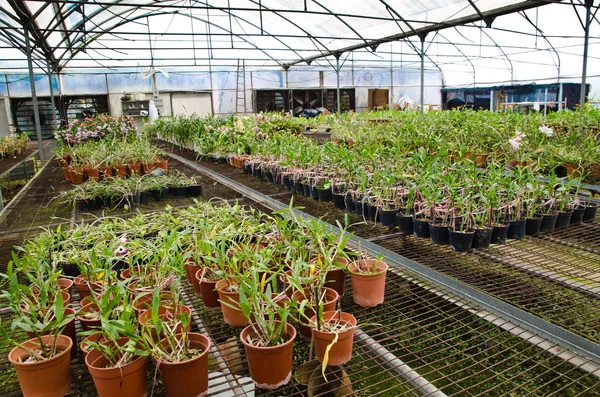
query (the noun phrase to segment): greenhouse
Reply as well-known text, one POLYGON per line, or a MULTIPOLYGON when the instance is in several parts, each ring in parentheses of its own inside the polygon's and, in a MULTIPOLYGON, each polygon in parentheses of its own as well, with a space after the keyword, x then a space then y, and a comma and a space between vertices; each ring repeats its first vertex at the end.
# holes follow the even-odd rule
POLYGON ((600 43, 600 4, 592 0, 344 0, 209 0, 205 1, 85 0, 0 0, 0 396, 50 397, 69 396, 131 397, 262 396, 334 397, 401 396, 600 396, 600 58, 594 50, 600 43))

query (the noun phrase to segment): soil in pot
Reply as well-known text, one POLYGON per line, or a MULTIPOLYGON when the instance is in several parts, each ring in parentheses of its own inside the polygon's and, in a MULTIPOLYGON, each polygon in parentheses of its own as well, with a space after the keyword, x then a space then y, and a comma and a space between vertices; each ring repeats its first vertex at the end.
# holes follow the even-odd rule
MULTIPOLYGON (((195 397, 205 395, 208 389, 208 364, 209 366, 208 354, 210 346, 210 340, 204 335, 197 333, 187 333, 190 343, 189 347, 202 352, 200 354, 188 360, 180 362, 169 362, 163 361, 156 363, 165 387, 167 396, 172 397, 195 397)), ((164 340, 163 344, 168 344, 164 340)))
POLYGON ((170 187, 169 189, 170 193, 175 197, 173 198, 180 199, 185 198, 187 194, 187 187, 170 187))
POLYGON ((555 226, 555 229, 561 229, 567 227, 570 223, 573 213, 573 211, 567 211, 563 212, 559 212, 558 215, 555 226))
POLYGON ((543 217, 541 216, 537 216, 533 218, 527 218, 526 221, 526 235, 531 236, 535 236, 539 234, 542 225, 543 217))
POLYGON ((592 204, 587 206, 586 205, 583 217, 583 222, 587 223, 591 222, 595 219, 598 207, 598 205, 596 204, 592 204))
POLYGON ((317 188, 317 192, 319 201, 326 202, 328 202, 332 201, 332 195, 333 197, 332 190, 329 188, 324 189, 318 188, 317 188))
POLYGON ((413 217, 409 215, 407 216, 400 212, 396 214, 396 224, 397 224, 399 228, 401 233, 409 235, 414 233, 413 222, 413 217))
POLYGON ((195 186, 190 186, 187 188, 187 192, 190 197, 200 197, 202 193, 202 187, 201 185, 197 185, 195 186))
MULTIPOLYGON (((355 329, 357 322, 355 317, 348 313, 333 311, 323 312, 323 322, 335 322, 337 321, 351 328, 337 332, 337 342, 330 347, 327 366, 335 366, 344 364, 351 360, 352 355, 353 339, 355 329)), ((312 328, 313 343, 315 348, 316 357, 319 362, 323 362, 327 347, 332 343, 336 335, 335 333, 325 332, 312 328)), ((316 322, 316 315, 311 318, 311 322, 316 322)))
POLYGON ((347 194, 345 197, 344 201, 345 207, 348 212, 355 212, 355 202, 350 194, 347 194))
POLYGON ((447 224, 443 224, 429 223, 431 242, 435 244, 446 245, 444 244, 449 244, 449 229, 447 224))
POLYGON ((344 194, 340 194, 334 193, 332 196, 332 200, 334 204, 335 207, 339 209, 345 209, 346 207, 345 200, 345 196, 344 194))
POLYGON ((379 222, 384 226, 389 227, 396 226, 397 222, 396 219, 396 215, 399 211, 397 209, 389 210, 385 210, 381 208, 378 209, 379 218, 379 222))
POLYGON ((430 238, 430 229, 429 225, 430 221, 429 220, 413 218, 413 225, 414 235, 417 237, 426 238, 430 238))
POLYGON ((293 351, 293 343, 296 337, 296 330, 290 324, 286 324, 286 333, 285 337, 286 341, 281 345, 266 347, 259 347, 252 344, 248 343, 248 337, 252 338, 254 332, 251 326, 245 328, 240 335, 240 339, 244 345, 251 377, 258 388, 265 389, 276 389, 288 383, 291 379, 292 373, 293 351))
MULTIPOLYGON (((523 239, 526 234, 526 219, 521 219, 519 220, 509 221, 509 226, 507 232, 507 238, 512 239, 523 239)), ((541 224, 541 217, 540 222, 541 224)))
POLYGON ((472 248, 484 249, 489 247, 490 243, 491 244, 493 232, 493 228, 474 228, 474 234, 472 244, 472 248))
POLYGON ((579 224, 582 223, 585 211, 585 207, 583 206, 579 206, 573 210, 573 213, 571 217, 570 222, 571 225, 575 224, 579 224))
MULTIPOLYGON (((334 311, 339 297, 336 291, 328 287, 324 287, 325 295, 323 307, 323 311, 334 311)), ((299 333, 307 339, 311 339, 311 329, 304 319, 303 316, 299 321, 299 333)), ((307 287, 304 291, 295 291, 292 296, 293 300, 300 302, 310 297, 310 293, 307 287)), ((304 313, 306 317, 310 318, 316 314, 314 306, 308 305, 304 308, 304 313)))
MULTIPOLYGON (((8 355, 8 359, 13 366, 17 375, 22 392, 24 397, 36 397, 40 396, 57 397, 61 397, 69 393, 71 389, 70 360, 70 352, 73 348, 73 342, 68 336, 60 335, 56 340, 57 349, 61 352, 49 359, 37 362, 24 362, 29 358, 29 354, 24 350, 19 347, 13 348, 8 355)), ((21 345, 29 350, 39 349, 40 344, 37 338, 22 343, 21 345)), ((42 342, 47 346, 51 346, 54 342, 54 336, 42 336, 42 342)))
POLYGON ((362 307, 374 307, 384 302, 386 274, 389 267, 387 263, 373 259, 363 259, 354 262, 348 265, 348 269, 350 272, 354 302, 362 307), (359 269, 373 269, 374 266, 376 270, 374 273, 365 274, 360 272, 359 269))
POLYGON ((211 281, 203 277, 203 270, 198 270, 195 275, 196 280, 197 280, 201 298, 205 307, 209 311, 222 311, 221 303, 219 300, 219 293, 216 289, 217 281, 211 281))
POLYGON ((216 285, 220 301, 223 302, 221 306, 225 323, 234 327, 243 327, 248 325, 248 321, 239 308, 239 291, 229 291, 229 284, 224 280, 220 280, 216 285), (227 303, 238 308, 233 308, 224 303, 227 303))
POLYGON ((558 216, 558 213, 554 212, 556 213, 546 214, 542 215, 542 221, 540 227, 540 232, 551 232, 554 230, 558 216))
POLYGON ((466 231, 462 232, 449 230, 449 243, 451 247, 454 251, 461 252, 467 252, 471 250, 474 236, 474 231, 466 231))
MULTIPOLYGON (((141 356, 126 364, 119 367, 107 367, 109 364, 108 360, 97 350, 93 349, 86 355, 85 362, 92 377, 99 397, 113 397, 117 396, 138 397, 147 397, 147 380, 146 376, 147 356, 141 356)), ((120 346, 126 343, 126 339, 124 338, 117 340, 120 346)))

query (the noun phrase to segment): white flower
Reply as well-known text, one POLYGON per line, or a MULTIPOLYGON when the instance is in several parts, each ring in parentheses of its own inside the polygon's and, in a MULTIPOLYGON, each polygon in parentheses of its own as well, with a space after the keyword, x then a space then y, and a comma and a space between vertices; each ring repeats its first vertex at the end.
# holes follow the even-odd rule
POLYGON ((548 137, 552 137, 554 133, 553 129, 552 128, 545 125, 543 125, 539 127, 539 131, 546 135, 548 137))
POLYGON ((130 241, 126 238, 126 234, 125 234, 119 238, 119 242, 126 243, 130 241))
POLYGON ((525 137, 525 134, 517 130, 516 130, 515 134, 518 139, 520 140, 525 137))
POLYGON ((521 141, 521 138, 517 137, 509 140, 509 142, 513 150, 515 150, 515 151, 519 149, 521 141))
POLYGON ((124 255, 128 253, 128 250, 123 247, 124 246, 119 246, 118 248, 113 251, 113 255, 124 255))

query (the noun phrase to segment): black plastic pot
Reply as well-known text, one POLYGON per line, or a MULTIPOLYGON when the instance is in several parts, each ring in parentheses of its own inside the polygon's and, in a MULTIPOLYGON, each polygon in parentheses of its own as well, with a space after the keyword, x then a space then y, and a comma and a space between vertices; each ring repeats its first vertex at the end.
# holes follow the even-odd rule
MULTIPOLYGON (((521 220, 510 221, 508 230, 507 234, 507 238, 512 239, 521 239, 525 237, 526 233, 526 219, 519 219, 521 220)), ((540 220, 541 223, 541 217, 540 220)))
POLYGON ((542 216, 537 216, 533 218, 527 218, 526 221, 526 235, 531 236, 535 236, 539 234, 541 229, 543 218, 542 216))
POLYGON ((143 191, 141 192, 140 193, 140 205, 146 205, 148 202, 148 193, 147 191, 143 191))
POLYGON ((98 196, 94 198, 95 204, 97 209, 100 209, 106 206, 110 206, 111 204, 111 200, 109 199, 111 198, 98 196))
POLYGON ((259 178, 261 178, 263 173, 262 174, 262 170, 260 168, 256 167, 254 170, 254 175, 259 178))
POLYGON ((332 201, 333 201, 335 207, 339 209, 344 209, 346 208, 345 201, 345 196, 344 194, 340 194, 334 193, 332 197, 332 201))
POLYGON ((252 173, 251 172, 251 166, 247 164, 244 164, 243 168, 243 172, 246 174, 252 173))
POLYGON ((202 192, 202 187, 201 185, 198 185, 194 186, 190 186, 187 188, 187 192, 190 197, 197 197, 201 196, 202 192))
POLYGON ((384 210, 380 208, 378 209, 379 221, 382 225, 387 227, 396 226, 397 222, 396 219, 396 215, 398 212, 398 210, 384 210))
POLYGON ((413 217, 410 215, 405 215, 401 213, 397 213, 396 216, 396 223, 399 227, 401 233, 407 234, 411 234, 414 233, 413 224, 413 217))
POLYGON ((578 208, 574 209, 573 213, 571 217, 570 222, 571 225, 575 224, 579 224, 582 223, 585 211, 585 207, 583 206, 579 206, 578 208))
POLYGON ((63 264, 61 265, 62 269, 62 274, 69 277, 74 277, 72 278, 79 276, 81 273, 78 266, 75 264, 63 264))
POLYGON ((165 187, 164 187, 159 190, 152 190, 151 193, 153 197, 156 201, 160 201, 164 200, 168 198, 169 188, 165 187))
POLYGON ((558 213, 553 213, 549 214, 546 214, 542 215, 542 221, 540 227, 540 232, 545 232, 543 233, 551 232, 554 230, 558 216, 558 213))
POLYGON ((173 198, 180 199, 185 198, 187 194, 187 187, 170 187, 170 193, 175 197, 173 198))
POLYGON ((76 200, 76 206, 78 211, 81 212, 86 211, 90 209, 89 201, 87 200, 76 200))
POLYGON ((272 172, 268 171, 265 172, 265 177, 266 181, 273 183, 274 179, 274 176, 272 172))
POLYGON ((491 239, 491 243, 494 244, 504 244, 506 241, 509 229, 509 225, 495 225, 493 227, 491 239))
POLYGON ((139 192, 132 194, 129 199, 130 203, 134 206, 139 206, 140 204, 140 192, 139 192))
POLYGON ((474 232, 472 231, 461 232, 453 231, 449 230, 449 242, 450 246, 454 251, 461 252, 467 252, 471 250, 474 237, 474 232))
POLYGON ((555 226, 555 229, 561 229, 566 227, 570 224, 573 213, 573 211, 567 211, 563 212, 559 212, 558 215, 555 226))
POLYGON ((345 207, 348 212, 355 212, 355 202, 350 194, 346 194, 344 202, 345 202, 345 207))
POLYGON ((474 234, 472 244, 472 248, 477 248, 481 249, 488 248, 492 240, 493 228, 474 228, 474 234))
POLYGON ((313 199, 318 200, 318 189, 316 187, 312 187, 311 185, 310 190, 310 197, 313 199))
POLYGON ((595 219, 598 207, 598 205, 596 204, 592 204, 587 206, 586 205, 583 218, 583 222, 591 222, 595 219))
POLYGON ((311 188, 309 184, 307 183, 308 184, 303 184, 303 192, 304 196, 309 197, 310 197, 311 188))
POLYGON ((367 214, 364 214, 365 210, 366 203, 364 203, 364 202, 360 200, 355 202, 355 214, 359 216, 363 216, 367 214))
POLYGON ((430 232, 429 221, 427 220, 422 220, 414 219, 413 217, 413 227, 414 235, 417 237, 426 238, 430 238, 430 232))
POLYGON ((328 202, 332 201, 332 192, 331 188, 324 188, 326 189, 317 188, 317 192, 319 201, 328 202))
POLYGON ((296 194, 303 194, 304 189, 303 186, 304 186, 302 182, 300 181, 295 181, 294 184, 294 190, 296 194))
POLYGON ((290 177, 284 174, 282 182, 284 188, 291 190, 292 188, 290 177))
POLYGON ((449 229, 447 224, 439 224, 429 223, 431 243, 444 245, 449 243, 449 229))
POLYGON ((367 216, 368 220, 375 222, 379 221, 378 220, 378 208, 375 206, 368 204, 367 205, 367 216))

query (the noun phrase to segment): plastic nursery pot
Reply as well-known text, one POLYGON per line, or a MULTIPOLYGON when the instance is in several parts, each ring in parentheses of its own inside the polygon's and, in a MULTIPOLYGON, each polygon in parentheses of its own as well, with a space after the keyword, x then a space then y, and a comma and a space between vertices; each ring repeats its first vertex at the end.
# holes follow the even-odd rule
POLYGON ((89 335, 83 339, 79 346, 80 349, 83 355, 84 360, 87 355, 92 349, 92 348, 87 346, 87 341, 96 342, 103 336, 101 332, 99 332, 89 335))
POLYGON ((251 326, 244 328, 240 334, 240 339, 244 346, 248 363, 250 374, 252 379, 258 388, 272 390, 287 384, 291 379, 292 374, 293 352, 293 343, 296 337, 296 331, 293 326, 288 323, 286 327, 285 337, 286 341, 282 344, 276 346, 260 347, 248 343, 248 339, 253 337, 254 332, 251 326))
MULTIPOLYGON (((200 350, 200 354, 188 360, 180 362, 173 362, 161 361, 156 363, 165 387, 167 396, 178 397, 191 397, 204 396, 208 389, 208 352, 210 348, 210 340, 205 336, 198 333, 186 333, 190 343, 189 348, 200 350)), ((163 345, 168 346, 167 340, 162 340, 163 345)), ((177 338, 182 338, 178 334, 177 338)))
POLYGON ((315 199, 313 200, 318 200, 318 189, 316 187, 310 186, 310 198, 315 199))
POLYGON ((417 237, 426 238, 430 238, 430 235, 429 220, 426 220, 413 218, 413 225, 414 235, 417 237))
POLYGON ((585 207, 583 218, 583 222, 587 222, 585 223, 591 222, 595 219, 598 207, 598 205, 594 203, 590 203, 589 205, 585 207))
MULTIPOLYGON (((85 358, 85 362, 92 377, 99 397, 113 397, 117 396, 138 397, 145 397, 147 394, 147 382, 146 371, 147 357, 143 356, 137 357, 130 363, 117 367, 108 367, 109 361, 98 350, 92 349, 85 358)), ((117 339, 117 343, 121 346, 127 342, 126 338, 117 339)))
POLYGON ((58 286, 61 290, 71 294, 73 284, 74 284, 73 280, 66 278, 61 278, 63 277, 59 278, 57 282, 58 286))
POLYGON ((167 187, 163 187, 163 188, 155 190, 150 191, 155 201, 160 201, 164 200, 168 198, 169 188, 167 187))
POLYGON ((216 288, 218 282, 210 281, 203 277, 203 270, 199 269, 194 276, 196 280, 200 292, 200 296, 206 309, 209 311, 222 311, 222 306, 219 300, 219 293, 216 288))
POLYGON ((139 193, 139 204, 142 205, 146 205, 148 202, 148 195, 149 195, 147 191, 142 191, 140 192, 139 193))
POLYGON ((267 182, 269 182, 273 183, 274 179, 274 176, 272 172, 268 171, 266 171, 264 177, 267 182))
POLYGON ((64 167, 62 168, 65 180, 70 182, 71 180, 70 173, 70 169, 68 167, 64 167))
MULTIPOLYGON (((340 297, 344 296, 345 290, 345 281, 346 279, 345 268, 347 268, 348 260, 339 256, 336 260, 336 263, 339 267, 328 271, 326 275, 326 287, 334 289, 340 297)), ((322 258, 318 257, 310 260, 309 264, 317 263, 322 258)))
POLYGON ((396 226, 397 222, 396 217, 397 212, 398 214, 398 209, 388 210, 384 210, 380 207, 378 210, 379 217, 379 221, 382 225, 387 227, 396 226))
MULTIPOLYGON (((152 308, 153 293, 146 293, 138 296, 132 301, 132 306, 137 315, 138 320, 142 313, 152 308)), ((167 305, 173 301, 171 293, 168 291, 162 291, 159 296, 159 302, 161 306, 167 305)))
POLYGON ((220 280, 215 286, 218 292, 220 302, 222 302, 221 307, 225 323, 234 327, 243 327, 248 325, 248 321, 239 308, 239 291, 228 291, 229 285, 226 280, 220 280), (230 307, 226 303, 227 303, 237 308, 230 307))
POLYGON ((141 163, 128 163, 127 166, 129 171, 129 175, 133 176, 137 176, 137 177, 141 176, 141 163))
MULTIPOLYGON (((56 397, 61 397, 69 393, 71 389, 70 362, 70 352, 73 348, 73 343, 71 339, 64 335, 60 335, 56 340, 56 344, 57 348, 60 353, 49 359, 37 362, 24 363, 30 357, 27 352, 20 347, 13 348, 8 355, 8 359, 13 366, 17 375, 22 392, 24 397, 37 397, 41 396, 56 397)), ((37 338, 20 343, 25 349, 32 350, 39 349, 40 344, 37 338)), ((54 342, 54 336, 47 335, 41 337, 43 343, 47 346, 51 346, 54 342)))
POLYGON ((85 168, 84 169, 85 173, 88 180, 92 179, 93 180, 98 181, 100 178, 100 173, 98 169, 97 168, 87 167, 85 168))
POLYGON ((290 190, 292 189, 292 183, 290 178, 288 175, 284 175, 282 181, 283 187, 290 190))
POLYGON ((444 224, 440 224, 430 223, 429 225, 431 242, 435 244, 446 245, 444 244, 449 244, 449 230, 448 225, 444 224))
POLYGON ((348 212, 355 212, 355 202, 350 194, 347 194, 345 197, 344 201, 345 207, 348 212))
POLYGON ((466 231, 462 232, 449 230, 449 242, 450 246, 454 251, 461 252, 467 252, 471 250, 474 236, 474 231, 466 231))
MULTIPOLYGON (((70 351, 70 360, 76 359, 77 354, 77 350, 75 347, 77 342, 76 337, 75 318, 73 315, 76 313, 74 309, 66 307, 68 308, 64 308, 64 312, 63 312, 65 316, 73 316, 69 322, 65 326, 61 334, 71 339, 73 347, 70 351)), ((36 340, 36 334, 32 332, 26 331, 26 333, 31 340, 36 340)))
POLYGON ((84 172, 83 168, 79 169, 70 169, 70 178, 72 183, 78 185, 78 184, 82 184, 84 180, 84 172))
POLYGON ((100 328, 101 326, 101 320, 98 318, 92 318, 87 314, 99 311, 99 308, 97 304, 92 302, 92 303, 87 304, 80 309, 80 313, 77 317, 84 331, 87 331, 100 328))
MULTIPOLYGON (((323 311, 334 311, 339 297, 338 293, 334 290, 332 288, 324 287, 325 295, 323 306, 323 311)), ((299 333, 307 339, 311 339, 311 327, 304 321, 306 321, 303 316, 299 320, 299 333)), ((300 302, 310 297, 310 293, 308 287, 303 291, 295 291, 292 296, 293 301, 300 302)), ((315 307, 311 305, 307 305, 304 310, 304 315, 309 318, 310 318, 316 314, 315 307)))
POLYGON ((115 165, 114 168, 115 172, 115 176, 122 177, 126 177, 127 175, 127 165, 115 165))
POLYGON ((368 220, 375 222, 379 222, 379 218, 378 207, 373 205, 367 204, 367 216, 368 220))
POLYGON ((489 247, 490 243, 491 244, 493 232, 493 228, 474 228, 474 234, 472 242, 472 248, 484 249, 489 247))
POLYGON ((348 265, 352 286, 354 302, 362 307, 374 307, 384 302, 386 274, 389 267, 387 263, 373 259, 360 259, 348 265), (369 269, 369 274, 364 274, 359 272, 359 268, 365 270, 369 269), (373 274, 371 271, 375 265, 375 271, 373 274))
POLYGON ((185 274, 186 274, 186 278, 190 284, 194 287, 194 291, 196 296, 200 297, 200 290, 195 275, 198 270, 200 270, 200 266, 199 266, 192 262, 186 262, 184 266, 185 274))
POLYGON ((173 198, 180 199, 185 198, 187 194, 187 187, 170 187, 169 189, 170 193, 175 197, 173 198))
POLYGON ((191 197, 200 197, 202 193, 202 186, 200 185, 196 185, 194 186, 189 186, 187 189, 187 194, 191 197))
POLYGON ((396 223, 401 233, 409 235, 414 233, 413 222, 413 217, 409 215, 407 216, 400 212, 395 215, 396 217, 396 223))
POLYGON ((114 177, 114 171, 113 167, 107 166, 100 166, 99 168, 101 179, 103 179, 103 180, 111 178, 113 175, 114 177))
POLYGON ((343 194, 341 194, 333 193, 332 198, 333 203, 335 208, 342 209, 346 209, 345 199, 345 195, 343 194))
MULTIPOLYGON (((510 239, 521 239, 525 237, 526 233, 526 221, 527 220, 523 219, 518 220, 510 221, 506 237, 510 239)), ((541 224, 541 217, 540 222, 541 224)))
POLYGON ((542 215, 542 221, 540 227, 540 232, 552 232, 555 228, 556 222, 558 217, 558 213, 554 212, 556 213, 546 214, 542 215))
POLYGON ((533 218, 527 218, 526 221, 526 235, 531 236, 535 236, 539 234, 542 225, 543 217, 541 216, 536 216, 533 218))
POLYGON ((168 160, 160 160, 162 161, 158 161, 155 163, 157 168, 160 168, 164 170, 165 172, 168 171, 168 160))
MULTIPOLYGON (((163 321, 167 321, 170 319, 177 318, 180 313, 187 313, 188 319, 187 329, 185 331, 189 331, 191 320, 191 309, 184 305, 178 305, 175 311, 172 306, 166 306, 160 305, 158 308, 158 317, 163 321)), ((150 309, 142 312, 139 318, 139 324, 150 336, 156 342, 164 338, 164 335, 161 331, 160 335, 152 324, 152 310, 150 309)), ((175 329, 176 334, 184 332, 182 323, 178 323, 175 329)))
POLYGON ((579 206, 573 210, 573 213, 571 217, 570 222, 571 225, 578 224, 582 223, 585 211, 585 207, 583 206, 579 206))
POLYGON ((303 194, 304 188, 304 186, 302 182, 298 180, 294 182, 294 192, 297 194, 303 194))
POLYGON ((332 201, 332 196, 333 196, 331 188, 324 188, 326 189, 317 188, 317 193, 319 201, 328 202, 332 201))
POLYGON ((144 174, 149 174, 155 167, 156 166, 156 162, 149 162, 145 163, 142 163, 142 169, 144 174))
POLYGON ((354 211, 357 216, 361 216, 366 215, 365 213, 365 209, 367 204, 361 200, 358 200, 354 202, 354 207, 355 211, 354 211))
POLYGON ((80 299, 82 299, 86 297, 91 295, 91 290, 87 280, 86 280, 84 276, 80 274, 74 279, 74 283, 75 287, 78 292, 80 299))
POLYGON ((567 227, 570 223, 573 213, 573 211, 566 211, 562 212, 558 212, 557 221, 556 219, 555 229, 561 229, 567 227))
MULTIPOLYGON (((338 337, 337 342, 332 345, 329 351, 327 366, 335 366, 347 363, 352 358, 353 338, 355 329, 357 322, 355 317, 349 313, 332 311, 323 312, 323 322, 335 322, 340 321, 341 324, 345 324, 351 328, 337 333, 338 337)), ((332 343, 335 338, 336 334, 334 333, 320 331, 312 327, 312 336, 316 354, 316 357, 319 362, 323 362, 327 347, 332 343)), ((316 315, 311 318, 312 323, 316 322, 317 317, 316 315)))
POLYGON ((311 186, 307 183, 305 184, 303 184, 303 195, 306 197, 310 197, 311 190, 311 186))

